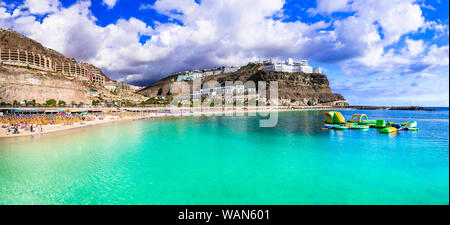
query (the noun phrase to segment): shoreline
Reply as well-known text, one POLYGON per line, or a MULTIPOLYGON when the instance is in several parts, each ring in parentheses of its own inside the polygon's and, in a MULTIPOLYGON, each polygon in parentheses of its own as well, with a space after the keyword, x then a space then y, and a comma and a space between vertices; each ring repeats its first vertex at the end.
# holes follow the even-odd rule
POLYGON ((54 125, 43 125, 43 127, 44 131, 42 132, 37 131, 33 132, 27 131, 23 131, 22 130, 20 134, 12 134, 6 135, 6 128, 0 128, 1 133, 0 134, 0 139, 17 138, 21 137, 34 136, 38 136, 42 134, 49 134, 56 133, 62 131, 72 130, 80 128, 91 127, 98 125, 111 124, 116 122, 135 121, 133 120, 145 119, 143 118, 122 118, 120 119, 114 119, 100 120, 88 121, 80 123, 78 123, 70 125, 64 125, 60 124, 54 125))
MULTIPOLYGON (((0 128, 0 139, 7 139, 17 137, 22 137, 33 136, 44 134, 48 134, 80 128, 90 127, 105 124, 110 124, 116 122, 132 121, 155 118, 172 118, 194 116, 226 116, 227 113, 233 114, 234 117, 236 113, 263 113, 291 111, 326 111, 349 110, 354 110, 359 109, 358 106, 354 107, 341 107, 327 107, 295 108, 281 107, 283 108, 248 108, 241 110, 234 109, 229 111, 224 110, 221 108, 211 112, 210 110, 215 108, 202 108, 208 111, 182 111, 186 108, 180 108, 180 112, 166 113, 156 112, 148 112, 148 109, 134 108, 123 108, 128 112, 136 113, 131 117, 107 116, 101 115, 102 119, 96 118, 95 120, 91 121, 78 122, 71 125, 65 125, 61 124, 53 125, 43 125, 43 131, 39 132, 37 131, 33 132, 22 130, 20 134, 6 134, 6 128, 0 128), (210 115, 212 114, 219 114, 217 115, 210 115)), ((391 110, 393 109, 386 109, 377 107, 375 110, 391 110)), ((374 110, 371 106, 363 109, 370 109, 374 110)), ((161 108, 158 108, 168 110, 168 108, 161 108)), ((114 110, 113 108, 108 110, 114 110)))
POLYGON ((247 110, 238 110, 228 111, 220 110, 216 111, 196 112, 186 112, 173 114, 157 113, 142 113, 136 112, 136 116, 132 117, 127 117, 119 118, 116 116, 100 116, 104 118, 102 119, 95 118, 97 119, 90 121, 78 122, 71 125, 65 125, 61 124, 53 125, 43 125, 43 131, 41 132, 37 131, 33 132, 22 130, 20 134, 6 134, 6 128, 0 128, 0 139, 5 139, 19 137, 35 136, 43 134, 48 134, 80 128, 90 127, 98 125, 106 124, 110 124, 116 122, 134 121, 139 120, 155 118, 174 118, 181 117, 198 116, 198 117, 206 115, 207 116, 217 116, 212 114, 221 114, 219 116, 226 116, 226 113, 236 114, 237 113, 268 113, 272 112, 295 111, 318 111, 337 110, 337 108, 308 108, 298 109, 280 108, 276 109, 264 108, 265 109, 257 108, 259 109, 247 110))

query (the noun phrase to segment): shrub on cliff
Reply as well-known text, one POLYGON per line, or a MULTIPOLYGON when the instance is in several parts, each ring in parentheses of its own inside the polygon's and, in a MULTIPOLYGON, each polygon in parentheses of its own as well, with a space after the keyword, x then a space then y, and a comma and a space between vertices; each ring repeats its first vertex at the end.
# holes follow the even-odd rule
POLYGON ((59 100, 58 103, 59 106, 65 106, 66 104, 66 102, 61 100, 59 100))
POLYGON ((52 99, 50 99, 46 101, 46 105, 49 106, 56 106, 56 100, 52 99))
POLYGON ((127 100, 125 104, 125 106, 130 107, 135 106, 137 105, 127 100))

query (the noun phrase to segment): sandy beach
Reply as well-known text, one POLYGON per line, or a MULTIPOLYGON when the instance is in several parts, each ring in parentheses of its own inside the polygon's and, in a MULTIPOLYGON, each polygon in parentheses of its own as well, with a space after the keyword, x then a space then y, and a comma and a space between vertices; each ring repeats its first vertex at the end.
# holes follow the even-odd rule
POLYGON ((35 128, 33 133, 28 129, 21 129, 19 134, 8 133, 6 128, 0 128, 0 138, 6 138, 27 136, 31 136, 50 133, 67 130, 110 123, 114 122, 129 121, 151 118, 172 117, 198 116, 215 114, 219 115, 224 115, 227 113, 253 113, 263 112, 265 113, 279 111, 297 111, 320 110, 334 110, 331 108, 303 108, 299 109, 291 108, 258 108, 238 110, 226 111, 221 109, 211 108, 207 108, 202 111, 197 110, 195 111, 187 111, 186 109, 182 109, 177 113, 156 113, 138 112, 134 112, 132 116, 111 116, 107 115, 97 116, 94 120, 88 121, 78 122, 68 125, 63 124, 47 125, 42 125, 42 131, 35 128))

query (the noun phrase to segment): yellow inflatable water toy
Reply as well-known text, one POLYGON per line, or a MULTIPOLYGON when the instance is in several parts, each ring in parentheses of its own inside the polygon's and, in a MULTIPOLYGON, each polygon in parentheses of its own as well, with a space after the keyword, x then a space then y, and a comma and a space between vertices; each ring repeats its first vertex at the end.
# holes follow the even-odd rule
POLYGON ((376 120, 369 120, 367 116, 368 115, 362 114, 353 114, 349 122, 356 123, 361 125, 365 125, 376 124, 376 120))
POLYGON ((326 112, 327 117, 327 121, 326 119, 325 123, 330 124, 339 124, 346 123, 345 119, 340 112, 330 111, 328 112, 326 112))
POLYGON ((393 127, 387 127, 382 129, 378 132, 383 133, 388 133, 397 132, 398 130, 397 128, 393 127))
POLYGON ((327 119, 325 121, 325 125, 321 128, 324 130, 336 129, 337 130, 344 130, 348 129, 365 130, 371 128, 378 128, 380 133, 391 133, 401 131, 416 131, 418 130, 416 121, 412 121, 404 123, 389 122, 385 120, 369 120, 366 114, 353 114, 350 120, 346 121, 341 113, 336 111, 330 111, 325 113, 327 115, 327 119))

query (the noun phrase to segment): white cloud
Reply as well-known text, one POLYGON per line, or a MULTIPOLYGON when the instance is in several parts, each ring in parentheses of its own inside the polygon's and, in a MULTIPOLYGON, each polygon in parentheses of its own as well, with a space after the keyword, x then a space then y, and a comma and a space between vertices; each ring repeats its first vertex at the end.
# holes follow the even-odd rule
POLYGON ((141 74, 131 74, 129 75, 128 75, 119 79, 118 81, 121 82, 129 83, 130 82, 141 80, 143 79, 143 75, 141 74))
POLYGON ((103 0, 103 4, 105 4, 109 9, 114 8, 114 7, 118 1, 119 0, 103 0))
POLYGON ((319 13, 323 13, 330 14, 336 12, 348 11, 350 8, 350 4, 351 0, 318 0, 317 2, 317 6, 314 10, 314 8, 309 9, 308 11, 313 14, 319 13))
POLYGON ((416 79, 420 79, 433 78, 437 76, 437 75, 429 73, 422 73, 418 75, 417 74, 416 79))
MULTIPOLYGON (((12 28, 50 47, 78 60, 86 60, 104 69, 114 77, 133 75, 134 79, 147 79, 154 80, 176 71, 226 65, 242 65, 252 60, 268 58, 279 59, 290 57, 325 63, 340 63, 348 72, 380 70, 386 72, 402 69, 406 72, 416 70, 408 66, 413 63, 445 65, 445 59, 439 58, 446 53, 440 46, 430 47, 424 41, 408 39, 404 36, 425 29, 442 29, 436 24, 425 20, 420 7, 415 1, 359 0, 318 1, 315 11, 319 13, 328 14, 335 12, 352 12, 352 16, 336 19, 331 18, 330 22, 305 23, 301 21, 284 22, 276 18, 284 18, 284 0, 263 0, 259 1, 241 0, 203 0, 200 4, 192 0, 158 0, 153 4, 141 4, 140 10, 153 9, 177 22, 161 24, 157 22, 153 28, 137 18, 119 19, 113 24, 103 27, 96 24, 97 18, 90 12, 90 1, 80 1, 65 9, 55 0, 47 0, 40 7, 32 6, 32 1, 26 6, 32 14, 17 13, 12 15, 4 8, 0 6, 0 26, 12 28), (406 47, 398 52, 387 46, 404 41, 406 47), (47 14, 44 19, 38 20, 34 14, 47 14), (148 39, 143 45, 139 40, 144 34, 148 39)), ((112 9, 118 1, 106 1, 102 2, 112 9)))
POLYGON ((408 55, 413 57, 418 55, 423 52, 425 48, 424 45, 424 41, 422 40, 414 40, 407 38, 405 41, 407 46, 406 47, 403 51, 404 54, 408 55))
POLYGON ((140 3, 142 4, 139 6, 139 10, 146 10, 154 8, 153 7, 153 5, 149 4, 140 3))
POLYGON ((449 45, 439 47, 435 44, 433 44, 429 49, 428 53, 427 54, 424 59, 424 62, 432 65, 447 66, 449 65, 449 45))
POLYGON ((60 2, 57 0, 25 0, 23 6, 21 7, 28 9, 28 11, 32 14, 36 14, 40 15, 48 13, 56 12, 61 6, 60 2))

